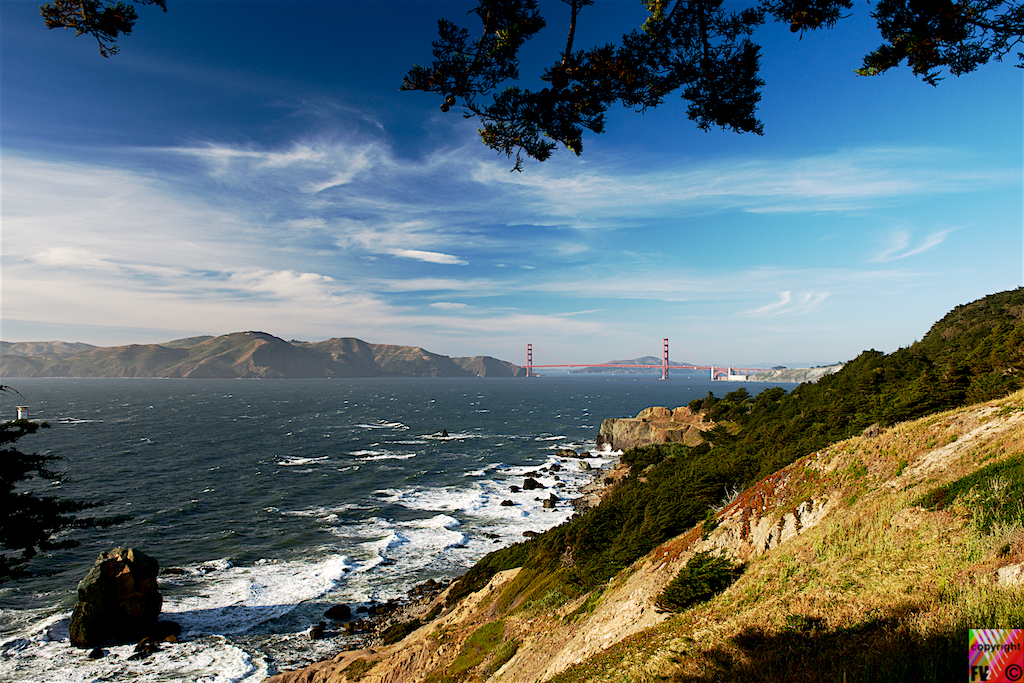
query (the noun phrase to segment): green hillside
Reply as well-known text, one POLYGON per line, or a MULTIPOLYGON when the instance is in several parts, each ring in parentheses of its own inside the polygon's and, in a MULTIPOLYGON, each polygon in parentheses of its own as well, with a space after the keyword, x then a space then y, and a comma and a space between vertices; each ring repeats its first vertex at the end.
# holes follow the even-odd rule
POLYGON ((890 354, 867 350, 835 374, 800 386, 789 393, 780 388, 771 388, 754 397, 742 388, 719 398, 710 394, 689 404, 717 424, 700 446, 656 445, 627 451, 621 459, 643 476, 631 476, 619 483, 599 506, 538 537, 487 555, 462 578, 449 600, 455 600, 483 586, 497 571, 525 566, 521 581, 539 591, 554 591, 570 596, 597 586, 659 544, 698 523, 729 491, 740 490, 804 456, 841 440, 858 435, 873 424, 882 427, 954 407, 1001 396, 1021 387, 1024 347, 1024 289, 1017 288, 957 308, 938 322, 920 342, 890 354))

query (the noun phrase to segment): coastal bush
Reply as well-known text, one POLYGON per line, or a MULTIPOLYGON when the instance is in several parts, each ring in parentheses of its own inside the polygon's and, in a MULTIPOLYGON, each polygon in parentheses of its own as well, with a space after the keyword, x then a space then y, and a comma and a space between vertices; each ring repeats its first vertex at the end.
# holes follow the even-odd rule
POLYGON ((494 650, 491 661, 488 665, 485 674, 488 677, 499 670, 505 664, 516 654, 521 643, 518 639, 513 639, 501 642, 494 650))
POLYGON ((374 665, 377 662, 359 658, 354 660, 343 670, 346 678, 349 683, 356 683, 363 678, 374 665))
POLYGON ((564 617, 564 621, 571 624, 581 617, 592 613, 600 602, 606 587, 601 587, 591 592, 580 606, 564 617))
POLYGON ((659 610, 667 612, 678 612, 705 601, 722 592, 737 579, 742 572, 742 565, 735 563, 728 558, 720 556, 704 551, 695 554, 656 598, 655 603, 659 610))
POLYGON ((414 619, 407 622, 401 622, 394 624, 386 629, 382 634, 382 639, 385 645, 392 644, 401 640, 410 633, 411 633, 424 624, 418 619, 414 619))
POLYGON ((446 602, 447 606, 454 605, 464 597, 484 587, 491 578, 500 571, 526 566, 537 554, 539 535, 524 541, 510 545, 488 554, 476 563, 468 572, 458 579, 449 592, 446 602))

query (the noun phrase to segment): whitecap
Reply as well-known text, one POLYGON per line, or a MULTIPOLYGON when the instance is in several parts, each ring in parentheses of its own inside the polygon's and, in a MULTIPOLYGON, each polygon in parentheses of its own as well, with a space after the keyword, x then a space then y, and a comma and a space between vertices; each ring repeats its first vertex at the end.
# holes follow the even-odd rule
POLYGON ((419 520, 415 520, 405 523, 411 526, 426 528, 441 528, 450 529, 461 525, 461 522, 457 519, 445 514, 439 514, 432 517, 419 520))
POLYGON ((390 422, 383 420, 379 420, 372 423, 362 423, 355 425, 362 428, 375 430, 376 429, 385 429, 408 430, 409 427, 399 422, 390 422))
POLYGON ((328 460, 329 456, 310 457, 290 456, 284 456, 283 460, 277 462, 276 465, 281 466, 302 466, 324 461, 328 460))
POLYGON ((416 453, 401 454, 391 453, 383 453, 362 458, 364 460, 369 461, 392 460, 404 460, 416 457, 416 453))
MULTIPOLYGON (((344 504, 342 505, 329 507, 317 506, 300 510, 288 511, 280 511, 281 516, 286 516, 316 518, 321 521, 326 522, 333 522, 339 520, 339 514, 355 509, 360 509, 360 506, 356 504, 344 504)), ((274 511, 277 511, 275 507, 274 511)))
POLYGON ((466 488, 455 487, 421 488, 400 490, 396 489, 387 489, 374 492, 386 502, 399 504, 409 509, 416 510, 455 512, 457 511, 468 512, 480 509, 484 505, 483 492, 479 485, 474 482, 466 488))
POLYGON ((34 624, 20 636, 0 643, 0 679, 7 681, 62 683, 88 683, 105 680, 131 680, 146 683, 173 680, 186 680, 204 683, 259 683, 271 673, 261 655, 248 653, 219 636, 208 637, 167 645, 143 660, 131 660, 135 645, 110 646, 106 648, 107 656, 94 660, 84 658, 81 650, 70 645, 69 636, 70 612, 53 615, 34 624))
POLYGON ((377 554, 382 555, 384 551, 394 547, 409 543, 409 539, 403 535, 395 531, 390 531, 387 535, 380 539, 373 541, 366 542, 361 545, 376 552, 377 554))

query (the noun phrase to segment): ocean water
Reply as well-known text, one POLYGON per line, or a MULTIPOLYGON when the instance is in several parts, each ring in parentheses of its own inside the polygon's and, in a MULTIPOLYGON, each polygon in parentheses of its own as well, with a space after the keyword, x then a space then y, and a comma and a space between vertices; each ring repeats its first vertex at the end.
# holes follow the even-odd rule
MULTIPOLYGON (((29 405, 32 419, 49 421, 53 427, 19 442, 20 450, 61 455, 67 478, 49 489, 64 497, 108 501, 95 514, 130 514, 132 520, 114 528, 73 532, 81 547, 38 558, 31 567, 38 576, 0 585, 0 681, 69 682, 119 680, 255 683, 274 673, 332 656, 353 643, 331 626, 324 640, 312 641, 307 632, 329 606, 400 598, 426 578, 457 577, 486 553, 567 520, 576 490, 601 472, 586 472, 554 455, 562 448, 593 452, 592 467, 613 467, 617 454, 593 451, 602 419, 632 416, 650 405, 680 406, 713 390, 718 396, 742 386, 679 373, 665 383, 652 376, 584 376, 532 378, 388 378, 329 380, 6 379, 22 396, 4 397, 3 417, 12 419, 15 405, 29 405), (68 643, 70 612, 77 598, 75 588, 100 552, 118 546, 135 546, 180 573, 160 576, 164 618, 184 627, 181 640, 144 660, 130 661, 131 645, 110 647, 105 658, 94 661, 68 643), (535 476, 547 490, 511 493, 527 473, 557 462, 564 468, 556 474, 535 476), (539 499, 554 491, 562 499, 554 510, 544 509, 539 499)), ((751 384, 753 394, 769 385, 751 384)))

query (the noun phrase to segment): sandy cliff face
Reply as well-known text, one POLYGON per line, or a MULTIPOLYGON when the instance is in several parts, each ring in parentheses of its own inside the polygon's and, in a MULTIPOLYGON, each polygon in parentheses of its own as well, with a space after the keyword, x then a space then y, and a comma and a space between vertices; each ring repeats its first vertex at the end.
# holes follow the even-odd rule
POLYGON ((598 446, 606 445, 614 450, 626 450, 638 446, 655 443, 678 443, 694 447, 703 441, 702 433, 714 427, 713 423, 703 421, 703 413, 693 413, 686 407, 680 407, 673 410, 665 407, 651 407, 640 412, 636 418, 608 418, 603 421, 597 439, 598 446))

